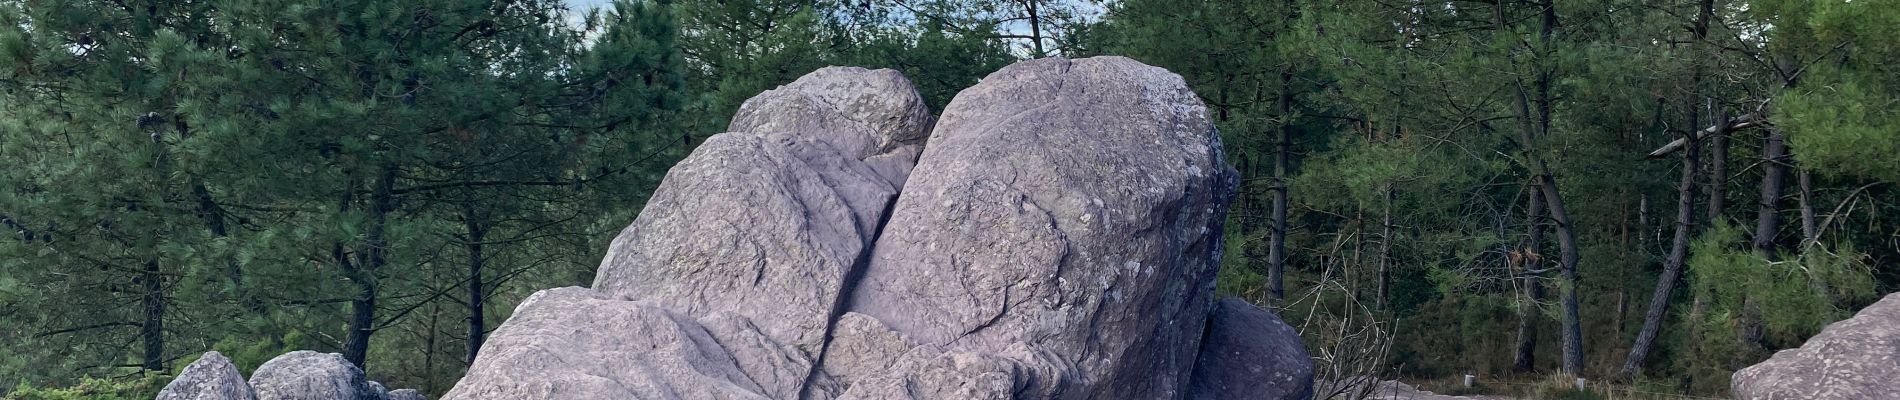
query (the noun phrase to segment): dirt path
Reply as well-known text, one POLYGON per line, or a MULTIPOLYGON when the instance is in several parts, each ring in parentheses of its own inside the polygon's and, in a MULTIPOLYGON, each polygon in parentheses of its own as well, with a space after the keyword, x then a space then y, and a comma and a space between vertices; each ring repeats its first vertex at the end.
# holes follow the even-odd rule
POLYGON ((1417 388, 1409 384, 1394 380, 1388 380, 1376 383, 1377 387, 1368 399, 1373 400, 1516 400, 1516 398, 1490 395, 1457 396, 1441 395, 1417 388))

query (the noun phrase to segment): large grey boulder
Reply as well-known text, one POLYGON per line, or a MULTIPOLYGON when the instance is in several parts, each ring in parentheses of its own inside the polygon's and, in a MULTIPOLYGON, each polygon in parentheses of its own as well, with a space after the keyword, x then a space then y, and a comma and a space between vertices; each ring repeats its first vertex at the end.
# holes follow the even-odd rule
POLYGON ((1314 366, 1296 331, 1272 313, 1239 299, 1227 298, 1220 301, 1209 320, 1192 381, 1190 398, 1211 400, 1226 399, 1313 399, 1314 366))
POLYGON ((522 302, 508 320, 491 335, 469 372, 442 399, 765 399, 762 389, 743 373, 733 359, 707 331, 690 317, 643 303, 616 299, 587 288, 570 287, 539 291, 522 302))
POLYGON ((248 381, 258 400, 380 400, 381 396, 369 384, 362 371, 338 354, 301 350, 283 354, 262 364, 248 381))
POLYGON ((534 305, 526 304, 486 343, 477 362, 448 398, 588 398, 796 398, 808 390, 822 397, 839 390, 832 379, 814 370, 851 273, 859 268, 909 172, 932 118, 910 83, 894 71, 827 67, 744 103, 729 132, 712 136, 670 171, 637 219, 614 239, 590 290, 576 288, 538 294, 534 305), (580 339, 613 349, 612 338, 639 335, 628 342, 682 349, 659 359, 634 351, 599 353, 571 342, 580 339), (604 320, 579 307, 615 317, 604 320), (522 365, 535 365, 534 371, 520 371, 522 365), (574 362, 584 355, 598 361, 574 362))
POLYGON ((253 400, 257 399, 251 387, 230 360, 214 350, 203 354, 199 359, 188 366, 156 396, 156 400, 253 400))
POLYGON ((1224 161, 1221 142, 1202 104, 1178 75, 1122 57, 1075 59, 1052 58, 1021 62, 998 71, 960 94, 947 106, 874 249, 869 267, 849 302, 849 310, 876 319, 926 354, 906 354, 913 361, 849 389, 848 398, 1178 398, 1184 395, 1212 298, 1214 278, 1221 250, 1223 217, 1236 184, 1236 172, 1224 161))
POLYGON ((881 172, 863 159, 904 154, 903 147, 919 144, 929 128, 929 113, 914 89, 895 71, 827 67, 746 102, 731 126, 735 131, 713 136, 671 170, 637 219, 614 240, 593 284, 594 289, 631 299, 646 300, 699 319, 721 312, 749 320, 768 336, 787 344, 816 350, 839 298, 847 274, 870 245, 909 168, 881 172))
POLYGON ((1858 312, 1854 317, 1830 324, 1800 347, 1779 351, 1768 360, 1738 371, 1732 376, 1731 391, 1736 399, 1803 399, 1832 400, 1890 398, 1900 393, 1900 294, 1892 294, 1858 312))
POLYGON ((703 321, 717 339, 729 346, 740 367, 769 397, 796 397, 810 385, 829 386, 829 380, 812 372, 851 272, 859 268, 911 168, 932 119, 920 96, 900 74, 889 70, 825 68, 745 102, 728 132, 710 138, 670 172, 638 218, 614 240, 594 282, 595 289, 625 298, 646 301, 703 321))
POLYGON ((1237 301, 1217 308, 1212 297, 1226 210, 1237 182, 1204 107, 1179 76, 1123 57, 1031 60, 1005 68, 957 96, 936 126, 913 89, 895 72, 830 67, 745 102, 728 131, 710 138, 670 172, 635 222, 615 238, 592 287, 551 289, 530 296, 486 343, 478 359, 446 399, 844 399, 1241 398, 1310 396, 1312 369, 1294 333, 1271 314, 1237 301))

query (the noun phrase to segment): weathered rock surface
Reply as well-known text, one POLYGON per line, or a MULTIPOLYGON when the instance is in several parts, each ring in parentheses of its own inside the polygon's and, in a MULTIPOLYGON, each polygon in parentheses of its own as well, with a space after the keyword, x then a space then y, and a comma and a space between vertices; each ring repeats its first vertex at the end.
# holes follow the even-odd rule
POLYGON ((367 385, 373 394, 372 397, 378 399, 387 399, 389 396, 389 389, 379 382, 371 380, 367 382, 367 385))
POLYGON ((710 138, 670 172, 635 222, 615 239, 592 287, 551 289, 533 295, 486 341, 480 356, 446 399, 1122 399, 1208 398, 1207 392, 1261 399, 1245 390, 1271 390, 1271 399, 1310 394, 1312 369, 1293 333, 1269 313, 1239 303, 1216 310, 1212 286, 1222 249, 1222 221, 1237 180, 1204 107, 1178 75, 1124 58, 1044 59, 1011 65, 957 96, 936 126, 914 89, 896 72, 829 67, 747 101, 727 132, 710 138), (1246 369, 1196 377, 1196 366, 1246 369))
POLYGON ((157 395, 156 400, 253 400, 257 398, 250 386, 229 359, 212 350, 204 354, 196 361, 188 366, 157 395))
POLYGON ((1765 361, 1738 371, 1732 376, 1731 391, 1736 399, 1805 399, 1832 400, 1889 398, 1900 394, 1900 294, 1892 294, 1858 312, 1854 317, 1830 324, 1800 347, 1780 351, 1765 361))
POLYGON ((531 296, 518 306, 511 318, 493 333, 468 374, 443 399, 661 399, 766 398, 761 387, 746 377, 735 362, 705 328, 687 316, 638 302, 613 299, 605 294, 585 288, 571 287, 541 291, 531 296))
POLYGON ((713 136, 672 169, 636 221, 615 239, 590 291, 578 288, 540 293, 490 339, 471 371, 447 398, 675 398, 797 398, 809 385, 821 395, 838 391, 831 379, 813 371, 851 272, 859 266, 907 176, 931 122, 930 113, 908 81, 894 71, 827 67, 746 102, 732 124, 732 131, 713 136), (573 339, 605 344, 628 334, 641 336, 626 342, 676 351, 658 355, 629 350, 602 352, 574 346, 573 339), (523 364, 538 366, 531 375, 516 371, 523 364), (575 362, 572 357, 589 357, 591 362, 575 362), (624 365, 644 366, 628 372, 624 365))
POLYGON ((944 111, 850 302, 850 310, 874 318, 919 345, 940 346, 951 351, 903 372, 909 385, 938 385, 948 392, 915 398, 1007 397, 1176 398, 1183 394, 1212 298, 1212 285, 1221 249, 1221 225, 1237 176, 1223 158, 1221 143, 1200 101, 1177 75, 1121 57, 1080 59, 1040 59, 1008 66, 959 94, 944 111))
POLYGON ((419 391, 412 389, 399 389, 388 392, 388 400, 426 400, 426 397, 422 396, 419 391))
POLYGON ((711 137, 670 172, 636 221, 616 238, 596 278, 593 288, 630 299, 647 300, 698 319, 721 312, 749 320, 768 336, 783 343, 815 349, 833 312, 847 273, 871 243, 908 170, 880 172, 862 159, 905 154, 901 147, 917 144, 929 129, 929 113, 911 85, 894 71, 828 67, 746 102, 732 125, 735 131, 711 137))
POLYGON ((362 371, 338 354, 309 351, 295 351, 278 356, 260 366, 247 382, 230 360, 214 350, 204 354, 164 388, 156 398, 160 400, 378 400, 425 400, 415 389, 388 391, 381 383, 366 380, 362 371))
POLYGON ((769 140, 806 139, 826 143, 846 156, 862 161, 893 187, 900 190, 915 163, 934 120, 922 98, 902 74, 889 69, 871 70, 854 67, 826 67, 810 73, 785 86, 764 92, 745 101, 728 126, 728 132, 750 132, 762 134, 769 140))
POLYGON ((267 361, 257 369, 248 381, 258 400, 378 400, 382 398, 365 380, 362 371, 338 354, 302 350, 287 353, 267 361))
POLYGON ((929 134, 934 118, 908 79, 892 69, 870 70, 854 67, 827 67, 812 72, 787 85, 762 93, 744 102, 729 124, 727 131, 763 133, 770 137, 811 138, 826 142, 846 155, 861 160, 890 153, 900 148, 921 145, 929 134))
POLYGON ((1309 399, 1313 397, 1314 371, 1310 356, 1305 350, 1297 331, 1270 312, 1238 299, 1228 298, 1220 301, 1210 317, 1193 377, 1190 399, 1309 399))

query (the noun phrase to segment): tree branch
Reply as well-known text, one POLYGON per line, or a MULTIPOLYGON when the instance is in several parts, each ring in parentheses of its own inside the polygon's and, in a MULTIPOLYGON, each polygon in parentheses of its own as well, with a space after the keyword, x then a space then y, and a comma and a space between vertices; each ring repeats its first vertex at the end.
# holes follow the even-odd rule
MULTIPOLYGON (((1738 118, 1727 127, 1713 126, 1694 132, 1694 140, 1700 140, 1719 131, 1733 131, 1766 125, 1766 121, 1759 117, 1759 114, 1748 114, 1738 118)), ((1669 155, 1687 145, 1689 138, 1685 137, 1673 141, 1649 153, 1646 157, 1652 159, 1664 157, 1669 155)))

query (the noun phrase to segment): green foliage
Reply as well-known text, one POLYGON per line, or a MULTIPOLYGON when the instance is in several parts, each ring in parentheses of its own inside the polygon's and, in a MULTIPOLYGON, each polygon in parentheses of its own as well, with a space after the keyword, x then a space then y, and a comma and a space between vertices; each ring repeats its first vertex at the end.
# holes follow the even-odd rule
POLYGON ((158 374, 150 374, 142 377, 131 379, 115 379, 85 378, 74 386, 58 388, 52 387, 37 387, 23 382, 0 397, 5 400, 140 400, 154 398, 171 377, 158 374))
POLYGON ((1891 160, 1891 155, 1900 152, 1900 111, 1894 111, 1900 100, 1893 94, 1900 85, 1886 86, 1858 74, 1841 75, 1837 83, 1821 87, 1799 89, 1783 97, 1780 109, 1787 114, 1785 118, 1791 148, 1800 159, 1822 172, 1847 176, 1874 178, 1889 182, 1900 182, 1900 169, 1891 160))
POLYGON ((1805 59, 1814 59, 1812 65, 1803 65, 1798 84, 1779 98, 1777 122, 1785 125, 1794 154, 1817 171, 1837 175, 1872 178, 1888 182, 1900 182, 1900 167, 1891 162, 1891 155, 1900 152, 1900 111, 1894 111, 1900 100, 1900 67, 1893 60, 1900 60, 1900 13, 1882 2, 1811 2, 1763 1, 1764 14, 1778 16, 1776 29, 1769 32, 1782 40, 1810 47, 1782 47, 1783 51, 1805 59))
MULTIPOLYGON (((572 271, 589 271, 607 236, 626 221, 599 210, 633 210, 664 168, 688 150, 670 121, 682 105, 683 65, 670 6, 622 1, 587 28, 562 24, 560 2, 366 1, 154 2, 149 9, 92 1, 0 4, 0 39, 9 45, 0 72, 0 155, 17 167, 0 171, 0 212, 23 239, 0 242, 7 284, 0 303, 33 313, 0 314, 8 338, 0 351, 43 362, 39 365, 0 364, 0 374, 63 381, 129 364, 159 371, 208 348, 227 350, 247 369, 282 350, 362 351, 386 355, 428 353, 414 342, 448 341, 457 324, 420 321, 415 310, 427 308, 441 316, 508 309, 516 291, 585 281, 572 271), (468 243, 493 241, 481 255, 493 265, 482 282, 490 309, 440 306, 469 269, 468 243), (412 333, 378 341, 341 322, 351 312, 368 314, 379 331, 412 333), (472 240, 471 228, 488 234, 472 240)), ((391 374, 385 381, 443 377, 461 367, 447 356, 434 363, 387 371, 427 370, 418 377, 391 374)))
MULTIPOLYGON (((1759 253, 1747 250, 1739 229, 1725 224, 1719 225, 1694 242, 1688 264, 1692 283, 1696 289, 1709 294, 1710 308, 1713 314, 1742 312, 1745 308, 1759 313, 1770 336, 1793 342, 1818 332, 1824 325, 1850 315, 1852 310, 1844 309, 1839 305, 1860 303, 1874 294, 1874 283, 1864 255, 1854 252, 1850 245, 1834 250, 1817 244, 1806 248, 1792 260, 1770 262, 1759 253)), ((1721 324, 1724 319, 1717 319, 1704 324, 1721 324)))
MULTIPOLYGON (((1665 390, 1720 394, 1734 368, 1791 345, 1900 282, 1891 230, 1899 219, 1900 145, 1900 10, 1878 1, 1715 0, 1707 38, 1692 38, 1698 2, 1634 5, 1622 0, 1555 1, 1557 23, 1546 38, 1535 2, 1458 2, 1430 7, 1370 1, 999 1, 621 1, 582 16, 553 0, 135 1, 0 2, 0 260, 0 375, 28 381, 7 398, 149 395, 136 382, 99 380, 138 368, 172 372, 209 348, 225 353, 245 372, 286 349, 344 351, 354 346, 348 316, 369 309, 377 332, 364 350, 374 380, 440 394, 466 366, 467 321, 479 315, 492 327, 534 289, 588 283, 607 241, 631 220, 668 168, 708 135, 719 133, 743 100, 828 64, 897 69, 907 75, 935 110, 990 72, 1024 56, 1124 55, 1174 71, 1201 95, 1244 182, 1230 214, 1217 292, 1275 306, 1317 349, 1365 357, 1339 371, 1433 376, 1508 371, 1520 320, 1536 330, 1534 371, 1550 369, 1556 360, 1555 299, 1528 299, 1530 283, 1580 292, 1589 376, 1605 375, 1627 347, 1669 245, 1679 162, 1641 160, 1642 154, 1726 114, 1764 113, 1792 147, 1794 171, 1814 171, 1811 190, 1770 203, 1786 223, 1766 236, 1779 258, 1750 251, 1754 215, 1765 129, 1729 131, 1729 176, 1697 178, 1699 193, 1725 188, 1733 206, 1707 217, 1697 203, 1687 294, 1670 300, 1657 360, 1644 379, 1665 390), (1547 171, 1561 187, 1583 262, 1574 286, 1551 273, 1559 252, 1549 216, 1528 216, 1529 176, 1547 171), (1265 293, 1274 193, 1287 186, 1287 301, 1275 304, 1265 293), (1815 215, 1817 242, 1796 234, 1796 197, 1815 215), (1764 342, 1738 343, 1751 318, 1760 318, 1764 342), (469 281, 486 300, 467 302, 469 281), (1549 104, 1536 95, 1548 76, 1549 104)), ((1585 396, 1566 379, 1547 382, 1535 397, 1585 396)))
POLYGON ((939 24, 928 24, 920 29, 903 29, 884 27, 868 28, 854 36, 855 43, 850 52, 840 57, 840 63, 871 68, 890 68, 898 70, 911 80, 932 110, 942 110, 956 93, 976 83, 978 79, 1014 61, 1005 44, 987 37, 952 33, 939 24))

